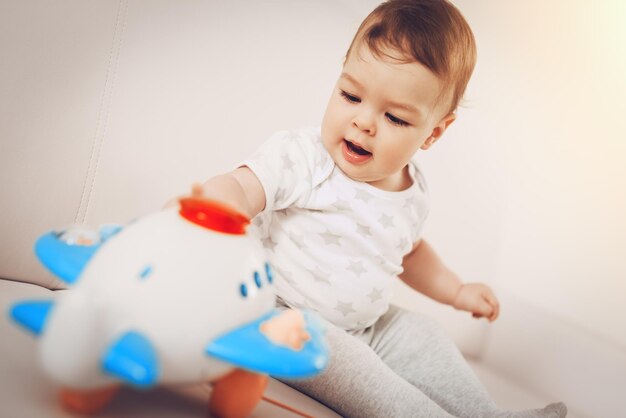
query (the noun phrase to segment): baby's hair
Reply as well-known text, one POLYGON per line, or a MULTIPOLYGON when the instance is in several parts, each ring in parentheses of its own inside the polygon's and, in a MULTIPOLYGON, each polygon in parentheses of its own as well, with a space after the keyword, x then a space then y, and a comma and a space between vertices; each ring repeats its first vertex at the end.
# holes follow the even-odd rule
POLYGON ((474 36, 468 24, 458 9, 447 0, 388 0, 380 5, 366 17, 358 29, 346 54, 346 61, 354 47, 358 50, 363 40, 373 54, 379 58, 401 63, 419 62, 435 74, 442 82, 443 87, 439 98, 449 97, 450 105, 446 114, 455 110, 462 98, 474 68, 477 54, 474 36))

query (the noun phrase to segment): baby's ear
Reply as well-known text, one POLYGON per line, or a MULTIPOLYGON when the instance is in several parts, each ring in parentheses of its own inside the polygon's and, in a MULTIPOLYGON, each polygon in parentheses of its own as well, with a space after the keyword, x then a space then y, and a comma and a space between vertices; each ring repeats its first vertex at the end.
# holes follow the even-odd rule
POLYGON ((456 115, 452 112, 440 120, 440 121, 433 129, 431 134, 421 146, 420 149, 426 150, 430 148, 443 134, 450 124, 452 124, 456 118, 456 115))
POLYGON ((426 150, 430 148, 430 146, 436 142, 438 138, 435 137, 431 135, 421 146, 420 148, 423 150, 426 150))

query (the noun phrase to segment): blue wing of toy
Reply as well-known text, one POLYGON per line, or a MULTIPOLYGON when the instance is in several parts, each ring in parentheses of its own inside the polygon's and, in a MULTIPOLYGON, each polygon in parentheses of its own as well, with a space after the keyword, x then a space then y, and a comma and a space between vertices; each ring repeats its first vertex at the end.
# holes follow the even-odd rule
POLYGON ((55 302, 44 300, 31 300, 15 303, 10 310, 10 315, 12 319, 23 327, 29 330, 38 336, 42 333, 48 316, 55 302))
POLYGON ((259 319, 236 329, 212 341, 206 348, 206 353, 218 359, 255 372, 266 373, 270 375, 282 378, 303 378, 312 376, 320 372, 326 365, 328 357, 322 334, 322 327, 312 314, 305 312, 306 329, 311 337, 300 351, 272 343, 265 335, 260 332, 260 325, 281 311, 272 311, 259 319))
POLYGON ((107 350, 102 358, 102 367, 104 371, 133 385, 140 388, 149 388, 157 383, 159 372, 159 364, 155 348, 148 338, 136 331, 129 331, 116 340, 107 350))
POLYGON ((51 232, 40 237, 35 244, 35 253, 43 265, 54 274, 66 283, 71 284, 75 283, 86 264, 97 251, 103 243, 122 229, 119 225, 108 224, 101 227, 96 238, 91 245, 80 245, 63 240, 63 233, 51 232))

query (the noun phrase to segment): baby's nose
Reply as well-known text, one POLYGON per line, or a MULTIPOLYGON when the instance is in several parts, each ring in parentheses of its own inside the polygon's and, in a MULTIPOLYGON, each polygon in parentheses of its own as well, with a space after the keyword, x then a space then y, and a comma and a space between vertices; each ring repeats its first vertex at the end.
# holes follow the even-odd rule
POLYGON ((303 314, 299 311, 287 309, 262 324, 260 328, 261 332, 269 338, 274 344, 286 346, 295 350, 301 350, 305 342, 311 339, 310 335, 305 328, 305 322, 303 314))
POLYGON ((375 119, 373 115, 366 111, 358 113, 352 120, 352 125, 358 129, 370 135, 375 135, 375 119))

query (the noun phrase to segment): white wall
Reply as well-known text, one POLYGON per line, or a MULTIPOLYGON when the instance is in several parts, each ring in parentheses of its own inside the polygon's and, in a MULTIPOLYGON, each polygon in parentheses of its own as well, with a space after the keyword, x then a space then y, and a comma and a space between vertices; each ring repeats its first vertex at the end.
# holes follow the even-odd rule
POLYGON ((478 45, 478 63, 458 119, 432 149, 417 156, 426 170, 433 197, 433 211, 424 232, 445 259, 466 281, 483 280, 491 284, 502 301, 502 316, 494 325, 476 324, 462 316, 419 297, 399 296, 400 302, 431 312, 472 348, 471 352, 512 378, 554 400, 563 400, 581 416, 619 416, 623 408, 623 390, 626 385, 626 258, 623 254, 626 246, 626 138, 623 126, 626 91, 626 3, 620 0, 593 2, 578 0, 539 1, 459 0, 455 2, 472 26, 478 45))
POLYGON ((520 2, 478 1, 457 2, 474 28, 479 46, 479 62, 469 95, 473 102, 474 136, 481 136, 490 146, 482 149, 481 161, 496 165, 499 169, 491 182, 506 199, 499 235, 494 284, 505 302, 502 321, 493 327, 483 357, 489 362, 523 383, 568 402, 570 408, 589 416, 619 416, 623 407, 623 389, 626 385, 626 305, 622 302, 626 291, 626 260, 623 256, 626 239, 626 164, 626 137, 623 128, 626 64, 626 3, 616 0, 597 2, 578 1, 520 2))
POLYGON ((506 292, 626 349, 626 304, 622 303, 626 292, 626 259, 622 254, 626 245, 626 136, 623 128, 626 88, 626 3, 616 0, 591 3, 586 1, 524 2, 485 0, 480 2, 455 1, 475 31, 478 47, 478 63, 457 121, 433 149, 417 157, 427 169, 434 200, 433 212, 425 233, 445 255, 450 265, 469 280, 487 280, 500 292, 506 292))
POLYGON ((623 128, 626 88, 626 3, 616 0, 598 2, 578 1, 540 1, 520 2, 491 0, 478 2, 464 1, 457 2, 474 28, 479 46, 479 62, 469 95, 473 103, 474 130, 459 142, 481 137, 488 146, 479 150, 481 164, 496 161, 498 171, 492 173, 493 181, 506 196, 505 218, 501 228, 495 280, 498 288, 512 293, 612 341, 626 349, 626 304, 622 303, 626 292, 626 259, 623 254, 626 243, 626 136, 623 128))

